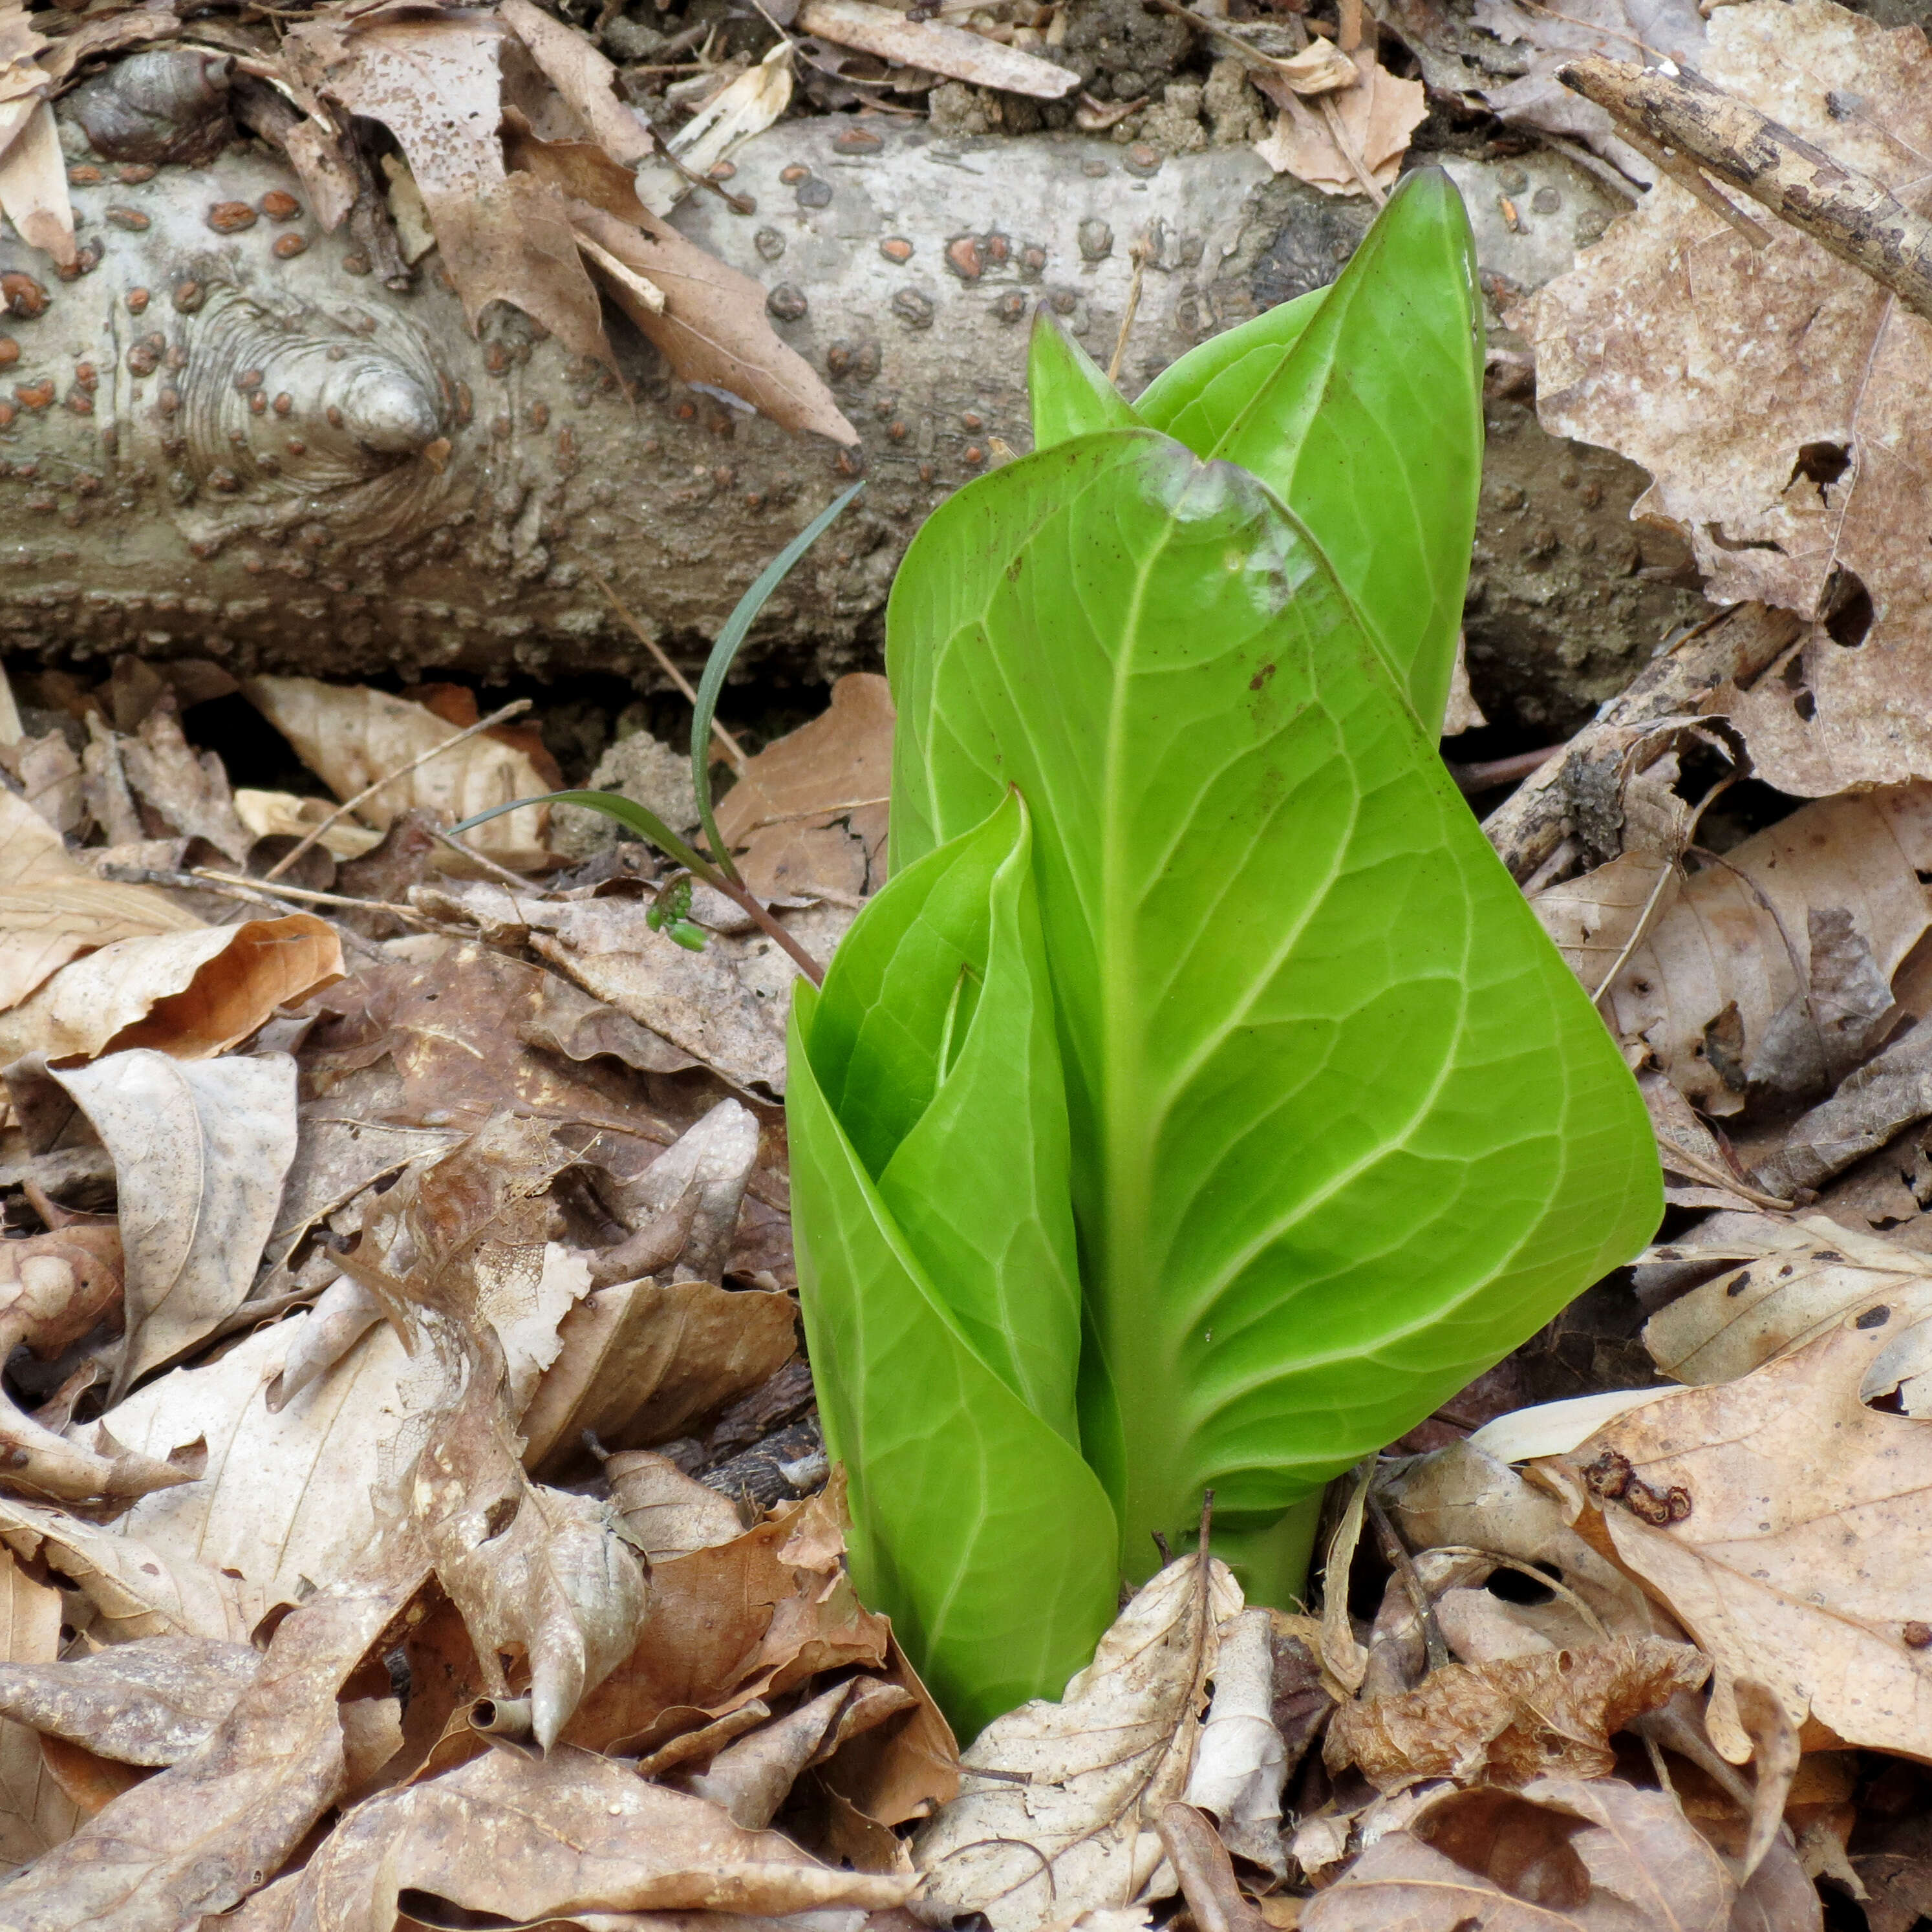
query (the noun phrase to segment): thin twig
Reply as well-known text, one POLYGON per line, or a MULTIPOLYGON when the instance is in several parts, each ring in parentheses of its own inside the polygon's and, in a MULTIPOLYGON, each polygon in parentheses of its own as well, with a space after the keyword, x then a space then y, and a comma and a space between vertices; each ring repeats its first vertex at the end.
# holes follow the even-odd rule
POLYGON ((1418 1621, 1424 1636, 1427 1671, 1432 1673, 1450 1662, 1450 1654, 1430 1600, 1410 1556, 1378 1498, 1371 1492, 1367 1500, 1367 1512, 1383 1555, 1400 1580, 1418 1621))
MULTIPOLYGON (((276 897, 302 903, 310 903, 354 910, 380 911, 431 928, 438 923, 412 907, 385 900, 362 898, 328 892, 284 885, 278 887, 276 897)), ((198 880, 206 880, 227 886, 254 886, 257 882, 247 877, 222 872, 209 868, 190 868, 189 876, 198 880)))
POLYGON ((1755 249, 1768 247, 1772 238, 1768 230, 1738 209, 1707 179, 1695 161, 1670 148, 1633 121, 1613 116, 1616 134, 1705 207, 1741 235, 1755 249))
MULTIPOLYGON (((208 893, 265 908, 281 916, 301 914, 302 908, 290 899, 262 890, 257 886, 217 884, 190 872, 141 866, 113 865, 102 868, 104 875, 115 880, 208 893)), ((388 957, 380 948, 351 929, 329 922, 342 940, 379 961, 388 957)))
POLYGON ((379 778, 340 805, 262 876, 267 882, 278 879, 321 840, 328 830, 386 787, 408 776, 452 748, 530 709, 532 700, 524 698, 515 700, 433 746, 401 767, 379 778))
POLYGON ((823 986, 824 976, 824 966, 788 932, 742 881, 726 878, 721 872, 706 881, 745 910, 760 928, 784 949, 815 987, 823 986))
POLYGON ((529 893, 532 890, 530 881, 465 843, 452 833, 440 827, 432 826, 427 828, 436 839, 494 877, 498 881, 518 893, 529 893))
MULTIPOLYGON (((586 566, 586 572, 628 628, 650 652, 680 692, 695 707, 698 697, 694 689, 658 643, 620 600, 606 580, 593 568, 586 566)), ((714 717, 711 726, 712 734, 737 773, 742 776, 748 762, 747 754, 734 737, 714 717)))
POLYGON ((1117 382, 1142 296, 1145 268, 1153 251, 1150 235, 1144 230, 1130 249, 1132 270, 1130 288, 1112 353, 1106 372, 1109 383, 1117 382))
POLYGON ((1558 745, 1487 760, 1463 764, 1445 761, 1449 773, 1459 789, 1466 794, 1475 794, 1520 781, 1538 770, 1550 758, 1566 748, 1558 745))

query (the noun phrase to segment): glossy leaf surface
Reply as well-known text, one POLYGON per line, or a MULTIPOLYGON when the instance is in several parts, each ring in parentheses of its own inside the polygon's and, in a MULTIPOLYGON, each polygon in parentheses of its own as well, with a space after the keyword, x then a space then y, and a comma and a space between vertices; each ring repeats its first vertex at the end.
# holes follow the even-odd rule
POLYGON ((802 1295, 829 1449, 846 1462, 851 1488, 854 1571, 865 1600, 886 1610, 954 1719, 967 1730, 1043 1689, 1054 1690, 1084 1661, 1112 1613, 1118 1572, 1112 1507, 1078 1448, 1075 1398, 1081 1316, 1069 1183, 1066 1104, 1031 868, 1030 828, 1018 796, 995 795, 984 820, 894 878, 841 945, 820 996, 802 985, 795 995, 788 1108, 802 1295))
POLYGON ((1036 313, 1030 337, 1028 381, 1035 449, 1044 448, 1076 436, 1106 429, 1137 426, 1139 418, 1102 370, 1076 340, 1063 332, 1043 308, 1036 313))
POLYGON ((1256 1532, 1329 1478, 1402 1433, 1652 1234, 1660 1202, 1645 1112, 1612 1044, 1456 793, 1385 656, 1304 528, 1253 478, 1146 430, 1085 436, 1010 464, 958 494, 927 522, 902 566, 889 616, 889 662, 898 709, 892 848, 902 866, 981 822, 1012 785, 1031 806, 1040 900, 1065 1060, 1091 1359, 1082 1381, 1083 1441, 1120 1511, 1122 1561, 1131 1575, 1151 1567, 1153 1530, 1178 1544, 1210 1486, 1220 1526, 1256 1532))

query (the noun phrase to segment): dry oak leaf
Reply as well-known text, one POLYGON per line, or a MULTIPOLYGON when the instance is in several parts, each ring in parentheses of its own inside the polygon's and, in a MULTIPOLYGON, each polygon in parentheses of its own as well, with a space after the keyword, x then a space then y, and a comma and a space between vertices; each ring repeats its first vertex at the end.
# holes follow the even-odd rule
POLYGON ((1892 1335, 1932 1314, 1932 1258, 1875 1235, 1858 1234, 1820 1215, 1792 1222, 1756 1216, 1754 1234, 1688 1249, 1654 1249, 1646 1258, 1737 1259, 1743 1263, 1690 1290, 1649 1318, 1642 1339, 1660 1372, 1681 1384, 1708 1384, 1734 1380, 1774 1358, 1808 1345, 1845 1320, 1882 1306, 1892 1335))
POLYGON ((500 14, 592 139, 617 163, 628 166, 652 152, 656 146, 648 124, 616 92, 617 70, 596 48, 587 35, 542 11, 528 0, 501 0, 500 14))
POLYGON ((1216 1626, 1244 1607, 1233 1576, 1219 1561, 1190 1556, 1169 1564, 1134 1596, 1100 1643, 1093 1663, 1070 1680, 1060 1702, 1035 1700, 989 1724, 960 1760, 966 1788, 921 1829, 914 1841, 914 1862, 927 1880, 922 1909, 947 1915, 980 1911, 998 1932, 1029 1932, 1084 1910, 1128 1907, 1156 1883, 1166 1855, 1156 1825, 1163 1805, 1180 1797, 1193 1757, 1204 1687, 1214 1666, 1216 1626))
MULTIPOLYGON (((1785 224, 1761 250, 1666 178, 1520 317, 1537 350, 1540 418, 1550 430, 1612 448, 1649 470, 1654 480, 1631 514, 1667 520, 1687 531, 1714 601, 1761 600, 1820 620, 1808 638, 1744 692, 1720 688, 1706 701, 1744 732, 1760 778, 1786 792, 1812 796, 1932 775, 1932 722, 1923 702, 1932 636, 1932 327, 1877 284, 1785 224)), ((1752 0, 1713 10, 1699 72, 1803 138, 1910 198, 1932 145, 1932 49, 1915 26, 1888 30, 1827 0, 1752 0)))
POLYGON ((1420 81, 1398 79, 1378 64, 1372 45, 1365 44, 1352 54, 1359 77, 1354 87, 1323 94, 1317 107, 1303 102, 1288 85, 1263 87, 1280 110, 1270 132, 1254 144, 1256 152, 1278 173, 1286 172, 1331 196, 1365 194, 1364 176, 1384 195, 1394 185, 1411 137, 1427 112, 1425 89, 1420 81))
MULTIPOLYGON (((1718 1117, 1741 1112, 1753 1081, 1788 1088, 1816 1058, 1820 1068, 1833 1062, 1841 1038, 1858 1051, 1874 1044, 1891 1005, 1888 984, 1932 922, 1932 904, 1919 874, 1932 873, 1932 786, 1914 784, 1807 805, 1688 877, 1654 916, 1602 998, 1606 1018, 1620 1040, 1643 1042, 1662 1070, 1696 1108, 1718 1117)), ((1636 933, 1656 874, 1647 860, 1622 857, 1576 880, 1549 889, 1533 902, 1539 916, 1592 992, 1636 933), (1626 890, 1633 866, 1640 884, 1626 890)))
POLYGON ((422 1585, 420 1559, 404 1536, 379 1564, 325 1590, 290 1613, 277 1628, 256 1676, 204 1742, 190 1754, 113 1800, 68 1839, 0 1888, 0 1923, 13 1932, 171 1932, 233 1906, 274 1874, 345 1788, 347 1766, 338 1693, 422 1585))
MULTIPOLYGON (((68 1838, 79 1821, 76 1807, 47 1769, 34 1729, 10 1719, 0 1721, 0 1876, 68 1838)), ((51 1665, 63 1646, 62 1593, 7 1553, 0 1552, 0 1654, 11 1668, 51 1665)))
POLYGON ((84 1746, 99 1756, 130 1765, 159 1766, 175 1762, 202 1744, 258 1674, 263 1656, 250 1645, 176 1634, 139 1640, 68 1662, 13 1660, 0 1663, 0 1710, 8 1719, 84 1746))
MULTIPOLYGON (((612 362, 596 292, 583 266, 561 198, 536 179, 508 175, 497 132, 502 118, 503 44, 516 44, 502 21, 477 11, 427 18, 379 9, 358 20, 325 14, 292 29, 283 42, 283 56, 298 80, 352 112, 383 123, 401 146, 472 331, 491 300, 507 300, 550 330, 574 355, 612 362)), ((546 788, 528 788, 506 795, 518 797, 546 788)))
POLYGON ((1475 1664, 1450 1664, 1432 1671, 1414 1690, 1340 1706, 1329 1724, 1324 1754, 1332 1772, 1354 1763, 1381 1790, 1396 1790, 1419 1776, 1520 1786, 1541 1777, 1606 1778, 1616 1768, 1611 1738, 1634 1718, 1664 1705, 1678 1689, 1696 1690, 1708 1676, 1708 1663, 1690 1647, 1652 1636, 1618 1636, 1600 1644, 1546 1650, 1475 1664))
MULTIPOLYGON (((305 764, 344 800, 460 734, 426 704, 362 686, 335 686, 302 677, 262 676, 248 680, 242 687, 247 698, 289 740, 305 764)), ((534 759, 526 748, 485 732, 454 746, 379 790, 356 808, 360 818, 380 831, 411 808, 422 808, 454 820, 511 801, 544 794, 556 787, 555 767, 534 759)), ((548 808, 533 806, 492 820, 470 835, 478 850, 512 868, 543 862, 548 808)), ((454 32, 463 22, 407 23, 454 32)))
POLYGON ((740 1828, 719 1804, 647 1783, 612 1760, 565 1744, 540 1758, 493 1750, 431 1780, 379 1796, 359 1808, 333 1833, 304 1870, 286 1926, 303 1932, 390 1932, 404 1892, 422 1903, 412 1913, 447 1923, 448 1911, 488 1912, 491 1923, 514 1927, 577 1922, 584 1912, 724 1912, 747 1915, 751 1923, 840 1906, 879 1910, 900 1904, 914 1888, 912 1880, 840 1871, 821 1864, 777 1832, 740 1828))
POLYGON ((135 935, 201 929, 201 922, 152 888, 101 880, 68 856, 61 837, 24 799, 0 785, 0 1011, 16 1006, 68 962, 102 945, 135 935))
POLYGON ((1529 1473, 1562 1498, 1574 1522, 1669 1610, 1715 1665, 1706 1721, 1713 1744, 1733 1762, 1744 1762, 1753 1747, 1736 1708, 1735 1682, 1747 1676, 1769 1687, 1813 1750, 1850 1744, 1932 1759, 1932 1657, 1911 1641, 1931 1618, 1932 1434, 1925 1421, 1868 1407, 1859 1395, 1869 1371, 1893 1342, 1900 1324, 1882 1305, 1733 1382, 1676 1392, 1616 1418, 1568 1456, 1536 1462, 1529 1473), (1681 1492, 1689 1513, 1664 1525, 1643 1520, 1617 1492, 1648 1500, 1681 1492))
POLYGON ((1738 1890, 1723 1859, 1687 1820, 1674 1797, 1610 1780, 1547 1779, 1514 1793, 1492 1788, 1442 1792, 1421 1805, 1403 1827, 1378 1838, 1338 1880, 1306 1904, 1300 1921, 1301 1932, 1727 1932, 1738 1890))
POLYGON ((740 858, 740 868, 752 890, 766 898, 806 895, 825 888, 855 901, 883 880, 895 714, 887 681, 878 674, 851 672, 834 683, 828 710, 803 726, 766 746, 751 759, 717 810, 719 833, 740 858))
POLYGON ((153 1048, 179 1060, 212 1059, 255 1032, 279 1006, 298 1004, 342 974, 341 941, 332 926, 308 914, 117 939, 71 961, 10 1011, 0 1012, 0 1065, 37 1052, 58 1060, 138 1048, 153 1048))

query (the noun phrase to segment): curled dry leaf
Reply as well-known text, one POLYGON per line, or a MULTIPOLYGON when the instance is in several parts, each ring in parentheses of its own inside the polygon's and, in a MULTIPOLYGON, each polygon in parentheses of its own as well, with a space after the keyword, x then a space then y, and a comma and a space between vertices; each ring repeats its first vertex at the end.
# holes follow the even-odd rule
POLYGON ((152 816, 179 836, 204 838, 238 866, 244 862, 254 837, 237 814, 225 770, 213 753, 196 754, 186 741, 173 704, 158 704, 141 722, 136 734, 120 743, 121 763, 132 793, 152 816))
POLYGON ((1376 1838, 1336 1882, 1310 1900, 1301 1918, 1302 1932, 1383 1932, 1396 1925, 1420 1932, 1456 1932, 1474 1922, 1488 1932, 1622 1932, 1636 1925, 1667 1932, 1726 1932, 1738 1890, 1722 1858, 1686 1820, 1673 1797, 1617 1782, 1548 1779, 1514 1793, 1490 1788, 1438 1792, 1418 1809, 1405 1826, 1376 1838))
POLYGON ((1846 1744, 1932 1757, 1932 1711, 1924 1652, 1910 1640, 1924 1628, 1932 1440, 1918 1420, 1868 1407, 1860 1390, 1899 1326, 1882 1306, 1732 1382, 1678 1391, 1616 1418, 1568 1457, 1536 1463, 1532 1473, 1562 1499, 1573 1520, 1671 1611, 1716 1666, 1707 1718, 1712 1742, 1733 1763, 1745 1761, 1752 1745, 1735 1709, 1732 1684, 1746 1676, 1768 1685, 1813 1748, 1846 1744))
MULTIPOLYGON (((248 680, 242 688, 251 703, 288 739, 304 764, 345 801, 460 734, 427 706, 364 686, 330 686, 308 678, 265 676, 248 680)), ((501 804, 548 792, 560 782, 554 766, 538 764, 525 748, 485 733, 467 739, 378 790, 356 808, 364 823, 380 831, 411 808, 422 808, 453 821, 501 804)), ((538 864, 544 859, 547 808, 534 806, 490 821, 470 836, 479 850, 512 867, 538 864)), ((464 34, 472 30, 466 22, 406 23, 440 33, 464 34)))
POLYGON ((1600 1644, 1538 1652, 1475 1665, 1450 1664, 1431 1672, 1414 1690, 1341 1705, 1329 1724, 1324 1754, 1332 1772, 1354 1764, 1381 1790, 1397 1790, 1419 1777, 1520 1786, 1541 1777, 1607 1778, 1616 1767, 1610 1738, 1636 1716, 1665 1705, 1677 1690, 1700 1688, 1708 1674, 1708 1663, 1690 1646, 1649 1636, 1624 1636, 1600 1644))
POLYGON ((1351 56, 1359 76, 1356 86, 1323 94, 1318 106, 1307 105, 1287 81, 1274 86, 1265 74, 1256 80, 1280 110, 1271 132, 1255 144, 1256 152, 1278 173, 1286 172, 1331 196, 1368 193, 1370 182, 1383 195, 1394 185, 1411 136, 1427 112, 1424 88, 1420 81, 1398 79, 1378 63, 1372 44, 1364 44, 1351 56))
POLYGON ((85 1113, 114 1161, 125 1272, 127 1340, 110 1402, 141 1376, 190 1348, 212 1331, 247 1296, 269 1233, 296 1145, 296 1063, 285 1054, 227 1057, 205 1063, 185 1063, 150 1048, 111 1053, 86 1066, 47 1071, 85 1113))
POLYGON ((333 856, 342 861, 361 857, 380 843, 382 834, 346 818, 329 822, 333 810, 325 800, 285 792, 241 788, 233 793, 236 814, 253 838, 285 837, 301 840, 326 824, 319 842, 333 856))
POLYGON ((200 1748, 114 1801, 0 1892, 0 1918, 20 1932, 66 1932, 82 1924, 94 1932, 159 1932, 230 1908, 275 1872, 345 1786, 346 1762, 338 1692, 419 1586, 422 1574, 405 1538, 383 1564, 328 1587, 279 1624, 254 1678, 200 1748))
POLYGON ((720 1281, 731 1250, 748 1184, 760 1153, 761 1132, 758 1118, 734 1099, 718 1102, 643 1172, 629 1180, 608 1175, 598 1190, 606 1206, 634 1236, 597 1257, 596 1272, 601 1282, 620 1282, 675 1264, 674 1279, 720 1281), (633 1248, 640 1256, 652 1244, 658 1228, 677 1216, 677 1245, 667 1258, 627 1266, 633 1248))
POLYGON ((685 1474, 666 1458, 649 1451, 632 1451, 610 1456, 603 1466, 621 1534, 652 1563, 735 1540, 746 1528, 736 1505, 724 1496, 685 1474))
POLYGON ((617 163, 629 166, 652 152, 656 145, 648 125, 615 92, 618 70, 596 48, 589 38, 539 10, 528 0, 503 0, 500 14, 594 140, 617 163))
POLYGON ((1286 1743, 1274 1720, 1274 1666, 1273 1612, 1257 1606, 1224 1620, 1217 1631, 1214 1693, 1207 1720, 1201 1730, 1182 1802, 1214 1815, 1227 1848, 1280 1879, 1286 1877, 1281 1841, 1281 1792, 1288 1771, 1286 1743))
MULTIPOLYGON (((1932 619, 1932 548, 1926 543, 1928 436, 1932 436, 1932 327, 1867 276, 1786 224, 1759 250, 1672 182, 1664 179, 1597 247, 1528 304, 1524 321, 1537 351, 1540 417, 1546 429, 1614 448, 1649 470, 1654 480, 1632 514, 1666 518, 1685 530, 1714 600, 1759 599, 1819 620, 1808 638, 1747 690, 1720 688, 1707 701, 1743 730, 1760 778, 1787 792, 1810 796, 1932 775, 1932 730, 1918 698, 1932 619)), ((1712 11, 1699 74, 1842 162, 1908 194, 1932 134, 1932 50, 1912 28, 1888 30, 1827 0, 1753 0, 1712 11)))
POLYGON ((298 1004, 341 975, 341 943, 332 927, 311 915, 295 914, 222 927, 168 931, 111 940, 62 968, 21 1003, 0 1014, 0 1064, 39 1052, 52 1059, 90 1058, 101 1052, 151 1047, 182 1060, 212 1059, 255 1032, 279 1006, 298 1004))
MULTIPOLYGON (((0 146, 0 208, 28 244, 46 252, 62 268, 73 269, 77 260, 74 222, 58 134, 50 103, 44 99, 31 104, 23 121, 0 146)), ((5 106, 0 106, 0 116, 10 120, 5 106)))
POLYGON ((874 673, 850 673, 834 683, 827 710, 753 756, 717 810, 720 835, 739 856, 740 868, 753 892, 766 898, 806 896, 826 888, 850 900, 862 897, 883 879, 895 713, 886 680, 874 673))
POLYGON ((911 1880, 839 1871, 820 1864, 778 1833, 743 1830, 718 1804, 643 1781, 625 1766, 565 1745, 538 1759, 504 1750, 490 1751, 436 1779, 374 1798, 337 1830, 302 1873, 290 1924, 321 1932, 388 1932, 405 1891, 421 1904, 412 1914, 445 1921, 451 1910, 488 1912, 496 1922, 521 1926, 578 1920, 584 1912, 730 1912, 759 1919, 846 1906, 874 1910, 898 1905, 914 1888, 911 1880))
MULTIPOLYGON (((32 1727, 9 1719, 0 1722, 0 1877, 70 1836, 78 1820, 76 1809, 44 1765, 38 1735, 32 1727)), ((34 1574, 10 1555, 0 1553, 0 1652, 10 1665, 28 1668, 52 1663, 62 1646, 62 1609, 60 1592, 34 1574)))
POLYGON ((1220 1562, 1189 1556, 1171 1564, 1135 1595, 1100 1642, 1094 1663, 1070 1680, 1061 1702, 1035 1700, 992 1722, 961 1758, 967 1788, 920 1830, 914 1842, 914 1862, 926 1878, 925 1909, 948 1913, 983 1912, 998 1932, 1028 1932, 1084 1910, 1126 1907, 1144 1895, 1166 1857, 1156 1825, 1162 1807, 1179 1797, 1192 1760, 1204 1684, 1214 1666, 1216 1627, 1243 1608, 1239 1588, 1220 1562))
POLYGON ((561 1352, 544 1376, 522 1420, 528 1463, 541 1471, 552 1456, 567 1460, 588 1431, 608 1447, 626 1448, 672 1441, 691 1423, 758 1385, 789 1360, 796 1349, 796 1308, 788 1296, 754 1291, 728 1292, 700 1281, 662 1286, 646 1280, 598 1290, 569 1312, 560 1327, 561 1352))
MULTIPOLYGON (((1798 1088, 1831 1065, 1838 1072, 1878 1041, 1890 1003, 1885 988, 1932 920, 1919 869, 1932 872, 1932 787, 1912 785, 1808 805, 1688 877, 1640 939, 1603 997, 1604 1014, 1619 1038, 1646 1044, 1660 1066, 1694 1107, 1720 1117, 1740 1112, 1751 1082, 1798 1088), (1838 1042, 1850 1035, 1852 1054, 1841 1059, 1838 1042)), ((1560 943, 1586 901, 1607 914, 1622 907, 1634 934, 1644 904, 1623 889, 1621 860, 1538 897, 1535 906, 1560 943)), ((1580 952, 1572 961, 1587 977, 1592 968, 1580 952)), ((1591 962, 1603 952, 1601 938, 1592 942, 1591 962)))
POLYGON ((200 929, 200 922, 152 888, 101 880, 70 857, 59 836, 25 800, 0 785, 0 1012, 16 1006, 68 962, 106 944, 137 935, 200 929))
POLYGON ((836 1484, 816 1496, 777 1510, 734 1540, 652 1565, 646 1614, 632 1651, 571 1724, 567 1740, 596 1750, 649 1753, 674 1736, 798 1685, 818 1672, 857 1666, 878 1671, 888 1663, 890 1625, 860 1604, 843 1568, 842 1486, 836 1484))
POLYGON ((0 1710, 10 1720, 80 1744, 101 1756, 126 1764, 159 1766, 173 1763, 202 1745, 255 1678, 264 1660, 251 1646, 207 1638, 175 1634, 139 1640, 70 1662, 13 1660, 0 1664, 0 1710))

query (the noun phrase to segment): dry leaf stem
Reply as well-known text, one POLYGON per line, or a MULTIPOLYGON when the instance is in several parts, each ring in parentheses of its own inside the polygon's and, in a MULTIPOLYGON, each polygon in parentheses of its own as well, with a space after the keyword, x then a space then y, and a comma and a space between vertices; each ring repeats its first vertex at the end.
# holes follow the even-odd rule
POLYGON ((292 866, 333 827, 380 790, 456 746, 530 709, 532 700, 526 698, 514 700, 436 744, 396 770, 378 778, 335 808, 263 875, 266 882, 275 880, 292 866))
POLYGON ((1876 179, 1837 160, 1692 71, 1670 75, 1592 56, 1572 61, 1557 71, 1559 81, 1609 112, 1620 126, 1696 162, 1892 290, 1917 314, 1932 320, 1932 222, 1906 208, 1876 179))

